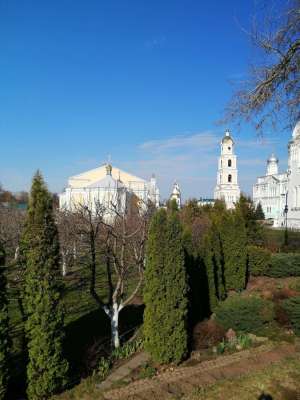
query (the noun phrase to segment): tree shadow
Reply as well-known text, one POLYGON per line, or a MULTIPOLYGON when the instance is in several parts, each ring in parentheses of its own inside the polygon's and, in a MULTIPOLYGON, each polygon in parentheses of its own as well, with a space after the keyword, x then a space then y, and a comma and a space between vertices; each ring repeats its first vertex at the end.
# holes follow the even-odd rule
POLYGON ((191 331, 197 322, 201 321, 206 318, 210 316, 211 312, 210 307, 209 294, 208 279, 205 266, 201 258, 190 255, 186 250, 185 255, 185 261, 188 278, 189 292, 188 326, 189 326, 191 331))
POLYGON ((273 400, 273 397, 272 396, 268 394, 262 393, 258 398, 258 400, 273 400))

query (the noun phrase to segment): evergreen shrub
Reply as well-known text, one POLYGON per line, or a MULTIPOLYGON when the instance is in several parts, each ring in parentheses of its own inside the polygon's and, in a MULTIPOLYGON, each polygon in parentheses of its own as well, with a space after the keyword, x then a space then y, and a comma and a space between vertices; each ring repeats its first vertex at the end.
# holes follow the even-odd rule
POLYGON ((25 270, 24 292, 23 297, 26 314, 25 328, 28 352, 27 379, 27 394, 29 400, 46 399, 63 388, 67 381, 68 364, 63 355, 64 325, 64 314, 61 300, 63 287, 61 277, 59 258, 59 246, 58 233, 53 214, 52 196, 48 191, 41 175, 37 173, 33 180, 26 222, 20 243, 20 260, 25 270))
POLYGON ((237 294, 230 297, 220 304, 216 311, 216 321, 227 330, 231 328, 238 332, 243 332, 256 333, 274 319, 274 310, 272 302, 256 297, 243 297, 237 294))
POLYGON ((147 244, 145 278, 144 297, 145 307, 143 331, 144 335, 144 346, 146 351, 148 351, 154 360, 159 363, 180 362, 187 352, 187 329, 186 329, 188 305, 187 298, 187 279, 185 267, 185 259, 182 240, 182 229, 176 212, 167 213, 165 209, 160 209, 153 217, 151 222, 147 244))
POLYGON ((292 297, 283 301, 283 305, 282 303, 283 308, 287 314, 290 322, 294 331, 297 336, 300 336, 300 296, 296 296, 298 297, 292 297))
POLYGON ((256 246, 248 246, 247 250, 248 252, 248 264, 250 275, 254 276, 258 276, 265 275, 266 272, 270 265, 271 261, 271 253, 269 250, 256 246))
POLYGON ((300 276, 300 253, 278 253, 272 255, 270 264, 268 268, 266 269, 265 274, 267 276, 276 278, 294 276, 300 276))

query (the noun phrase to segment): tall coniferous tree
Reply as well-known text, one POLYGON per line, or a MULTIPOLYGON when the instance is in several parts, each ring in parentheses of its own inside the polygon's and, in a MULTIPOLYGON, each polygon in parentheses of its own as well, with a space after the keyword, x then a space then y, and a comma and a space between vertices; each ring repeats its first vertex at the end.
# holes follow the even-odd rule
POLYGON ((255 212, 255 216, 257 220, 263 220, 265 219, 265 215, 261 204, 260 201, 257 205, 255 212))
POLYGON ((26 315, 25 329, 28 347, 27 384, 28 382, 27 393, 29 399, 45 399, 62 388, 65 383, 69 363, 63 358, 62 344, 64 335, 63 330, 63 313, 60 300, 62 288, 59 261, 59 248, 58 233, 53 217, 52 200, 41 175, 38 171, 33 180, 26 223, 21 242, 21 251, 24 262, 25 272, 24 302, 26 315))
POLYGON ((5 252, 1 243, 0 245, 0 400, 4 399, 6 397, 7 389, 9 374, 8 362, 9 352, 9 336, 8 315, 6 287, 6 278, 4 274, 5 268, 5 252))
POLYGON ((224 273, 226 292, 233 290, 239 291, 244 289, 246 285, 247 273, 247 231, 245 226, 245 222, 240 213, 235 211, 226 214, 223 218, 222 225, 220 230, 221 236, 224 267, 224 273))
POLYGON ((213 222, 205 239, 204 252, 204 262, 208 281, 209 297, 210 311, 213 313, 217 306, 219 301, 224 300, 226 296, 224 268, 224 264, 220 231, 220 227, 217 221, 213 221, 213 222))
POLYGON ((165 363, 173 362, 177 363, 181 361, 187 352, 187 331, 186 327, 187 313, 187 279, 184 261, 184 253, 182 241, 182 231, 177 213, 173 211, 168 214, 165 209, 160 209, 153 217, 149 232, 146 260, 145 281, 144 298, 145 304, 144 325, 145 347, 156 362, 165 363))

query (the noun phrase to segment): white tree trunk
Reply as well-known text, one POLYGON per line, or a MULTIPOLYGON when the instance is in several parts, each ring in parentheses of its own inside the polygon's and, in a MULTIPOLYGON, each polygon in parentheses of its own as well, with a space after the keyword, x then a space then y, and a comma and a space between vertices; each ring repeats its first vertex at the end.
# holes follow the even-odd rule
POLYGON ((62 255, 62 275, 64 278, 67 274, 67 260, 66 262, 67 257, 65 252, 63 250, 62 255))
POLYGON ((15 250, 14 259, 17 260, 19 256, 19 249, 20 251, 19 246, 17 246, 15 250))
POLYGON ((74 241, 73 246, 73 260, 76 261, 77 257, 77 251, 76 244, 74 241))
POLYGON ((122 308, 123 308, 122 304, 118 305, 116 301, 112 306, 108 307, 106 306, 105 305, 104 310, 109 317, 110 318, 111 326, 111 337, 114 349, 120 347, 119 326, 119 314, 122 308))
POLYGON ((117 303, 114 303, 112 307, 111 314, 111 329, 112 341, 114 348, 116 348, 120 347, 119 330, 119 308, 117 303))

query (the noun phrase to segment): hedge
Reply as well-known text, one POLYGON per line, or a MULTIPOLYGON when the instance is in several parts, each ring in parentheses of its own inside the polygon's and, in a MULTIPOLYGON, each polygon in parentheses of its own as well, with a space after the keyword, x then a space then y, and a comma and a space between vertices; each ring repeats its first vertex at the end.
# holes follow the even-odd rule
POLYGON ((300 253, 278 253, 272 255, 270 264, 268 268, 266 268, 264 275, 276 278, 294 276, 300 276, 300 253))
POLYGON ((271 263, 271 253, 269 250, 256 246, 247 246, 249 274, 253 276, 257 276, 264 275, 269 267, 271 263))
POLYGON ((296 335, 300 337, 300 296, 296 296, 298 297, 294 297, 284 300, 282 305, 287 314, 290 321, 293 329, 296 335))
POLYGON ((264 327, 268 323, 274 319, 274 310, 272 302, 256 297, 243 297, 239 295, 234 295, 228 298, 217 307, 215 319, 218 323, 227 330, 231 328, 236 331, 249 332, 255 333, 264 327))

